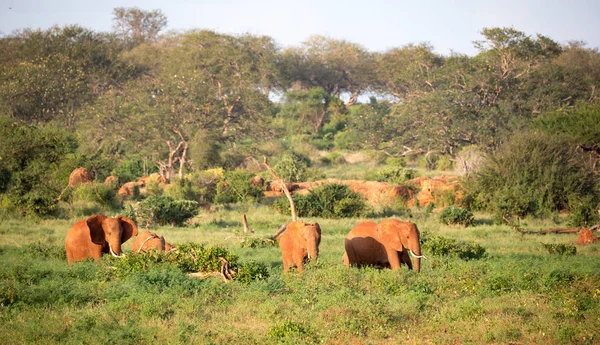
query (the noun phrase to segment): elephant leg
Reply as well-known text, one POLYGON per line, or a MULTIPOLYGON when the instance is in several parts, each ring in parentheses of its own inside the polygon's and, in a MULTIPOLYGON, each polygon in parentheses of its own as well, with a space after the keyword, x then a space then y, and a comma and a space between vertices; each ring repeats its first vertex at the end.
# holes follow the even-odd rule
POLYGON ((399 252, 395 250, 392 248, 385 248, 385 249, 390 267, 392 270, 396 270, 400 268, 400 257, 399 252))
POLYGON ((297 267, 298 272, 302 272, 304 267, 304 258, 305 260, 304 252, 301 250, 295 250, 293 256, 293 262, 294 262, 296 267, 297 267))
POLYGON ((348 267, 352 266, 356 266, 360 263, 359 262, 356 252, 351 240, 346 239, 345 242, 345 254, 347 263, 346 266, 348 267))
POLYGON ((344 252, 343 257, 342 255, 342 260, 346 267, 349 267, 350 265, 347 253, 348 252, 344 252))
POLYGON ((401 256, 401 262, 406 264, 408 268, 408 269, 413 270, 413 267, 412 262, 409 255, 408 250, 403 250, 401 256))

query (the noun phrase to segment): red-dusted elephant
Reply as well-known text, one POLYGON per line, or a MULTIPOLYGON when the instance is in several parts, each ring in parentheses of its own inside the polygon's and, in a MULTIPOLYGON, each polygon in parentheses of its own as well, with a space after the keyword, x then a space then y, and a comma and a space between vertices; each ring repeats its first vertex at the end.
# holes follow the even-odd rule
POLYGON ((122 256, 121 245, 133 236, 137 236, 138 230, 137 225, 129 218, 122 216, 111 218, 101 214, 96 214, 79 221, 68 231, 65 242, 67 258, 69 264, 89 258, 97 260, 105 253, 109 253, 115 256, 122 256))
POLYGON ((345 252, 342 259, 347 267, 369 265, 388 267, 394 270, 398 269, 401 263, 406 264, 409 269, 414 269, 409 255, 415 257, 414 268, 416 272, 420 271, 421 250, 420 243, 420 234, 416 224, 409 222, 404 222, 394 219, 387 219, 378 224, 370 221, 360 223, 348 233, 345 239, 345 252))
POLYGON ((177 248, 165 241, 164 237, 152 232, 146 230, 135 238, 132 245, 132 249, 134 254, 149 252, 155 250, 159 252, 163 252, 168 253, 175 250, 177 248))
POLYGON ((284 269, 284 273, 288 273, 290 268, 296 267, 298 272, 302 272, 304 267, 304 261, 309 258, 313 263, 318 259, 319 247, 321 236, 321 229, 318 223, 311 224, 302 222, 290 222, 287 226, 285 232, 279 238, 279 245, 281 250, 284 269))

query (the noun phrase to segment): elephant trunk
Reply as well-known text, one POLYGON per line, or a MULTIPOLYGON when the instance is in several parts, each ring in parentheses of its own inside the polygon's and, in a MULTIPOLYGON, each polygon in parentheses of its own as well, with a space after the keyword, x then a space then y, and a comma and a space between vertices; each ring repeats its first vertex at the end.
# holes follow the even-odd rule
POLYGON ((312 263, 316 263, 318 260, 318 253, 319 255, 318 247, 318 243, 316 239, 310 239, 307 244, 308 259, 309 258, 311 262, 312 263))
POLYGON ((421 254, 420 246, 418 246, 414 249, 416 250, 409 250, 409 253, 412 254, 412 255, 414 259, 414 266, 413 264, 414 271, 419 272, 420 272, 421 259, 424 257, 421 254))
POLYGON ((120 244, 116 245, 115 246, 115 250, 113 250, 113 245, 112 245, 109 243, 108 242, 109 250, 112 256, 120 258, 124 257, 124 254, 122 253, 120 244))

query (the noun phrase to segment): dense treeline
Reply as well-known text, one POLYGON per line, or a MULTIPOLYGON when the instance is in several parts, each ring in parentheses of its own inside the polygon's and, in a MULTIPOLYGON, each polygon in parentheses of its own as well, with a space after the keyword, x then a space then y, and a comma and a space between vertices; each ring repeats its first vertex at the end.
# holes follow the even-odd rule
MULTIPOLYGON (((393 156, 420 154, 445 155, 458 160, 463 147, 493 154, 511 141, 516 132, 538 132, 540 142, 547 142, 560 133, 560 145, 570 145, 581 159, 576 164, 592 174, 582 197, 562 197, 546 210, 565 208, 565 199, 597 203, 597 158, 600 153, 600 116, 598 90, 600 83, 600 53, 577 41, 562 45, 543 35, 530 36, 513 28, 483 28, 477 56, 437 54, 428 44, 413 44, 373 53, 358 44, 322 36, 312 36, 298 46, 282 48, 270 37, 251 35, 228 35, 206 30, 163 33, 168 19, 159 11, 119 8, 114 10, 114 32, 96 32, 76 25, 40 30, 22 30, 0 38, 0 114, 2 122, 0 145, 0 191, 9 196, 2 202, 16 205, 26 202, 47 205, 60 191, 60 184, 46 179, 65 178, 73 167, 84 165, 100 179, 119 169, 143 165, 144 173, 156 168, 168 180, 187 172, 216 167, 237 168, 248 155, 280 156, 285 150, 300 151, 307 144, 317 150, 377 150, 393 156), (40 193, 40 182, 48 192, 40 193)), ((484 208, 495 197, 475 195, 484 208)), ((476 191, 480 194, 495 183, 489 181, 476 191)), ((543 206, 513 207, 536 210, 543 206)), ((511 148, 504 148, 503 158, 511 148)))

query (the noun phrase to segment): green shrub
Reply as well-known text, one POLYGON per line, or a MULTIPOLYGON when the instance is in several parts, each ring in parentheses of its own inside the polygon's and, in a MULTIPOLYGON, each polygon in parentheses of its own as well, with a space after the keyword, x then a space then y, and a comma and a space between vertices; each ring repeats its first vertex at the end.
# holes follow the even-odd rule
POLYGON ((210 132, 206 130, 199 130, 189 143, 189 150, 190 156, 193 166, 196 170, 203 170, 216 167, 221 165, 222 161, 219 153, 221 149, 221 147, 219 135, 210 132))
POLYGON ((397 184, 402 184, 409 180, 413 179, 417 177, 417 173, 413 169, 402 167, 395 167, 385 167, 380 169, 375 173, 375 177, 377 181, 386 182, 397 184))
POLYGON ((270 236, 265 238, 246 238, 241 241, 241 248, 262 248, 275 246, 277 245, 277 241, 273 240, 270 236))
POLYGON ((117 198, 115 190, 111 187, 100 182, 93 182, 89 183, 81 184, 75 187, 70 196, 70 197, 73 202, 92 202, 97 204, 104 208, 113 209, 119 207, 119 202, 117 198))
POLYGON ((279 160, 273 167, 274 172, 282 179, 287 182, 298 182, 305 181, 306 179, 307 170, 310 164, 309 160, 300 156, 297 154, 292 152, 288 152, 282 156, 279 160))
POLYGON ((442 171, 448 171, 453 169, 453 162, 448 156, 444 155, 437 160, 436 165, 436 169, 442 171))
POLYGON ((449 206, 444 209, 440 214, 439 219, 441 223, 448 225, 457 224, 462 225, 466 227, 473 225, 474 217, 473 213, 469 210, 461 207, 455 206, 449 206))
POLYGON ((67 183, 60 179, 60 166, 72 154, 76 151, 78 145, 74 135, 67 131, 51 125, 41 126, 30 126, 6 116, 0 116, 0 162, 1 176, 0 189, 4 190, 5 194, 3 198, 7 208, 22 215, 47 216, 55 210, 58 196, 67 183))
POLYGON ((437 163, 440 157, 440 156, 433 154, 429 155, 425 155, 419 156, 418 161, 418 166, 422 168, 428 170, 435 170, 437 166, 437 163))
POLYGON ((239 169, 231 171, 225 173, 222 181, 217 184, 215 199, 215 202, 220 203, 252 202, 259 201, 263 196, 263 188, 259 186, 253 186, 250 181, 255 174, 239 169))
POLYGON ((165 194, 175 199, 184 200, 189 200, 200 201, 200 192, 196 185, 195 185, 189 180, 185 178, 181 178, 176 180, 173 186, 165 190, 165 194))
POLYGON ((186 220, 193 217, 198 214, 199 205, 198 202, 190 200, 176 200, 168 196, 164 196, 152 196, 138 203, 135 209, 136 218, 139 223, 151 225, 153 224, 164 225, 169 224, 173 226, 176 225, 180 226, 184 224, 186 220))
POLYGON ((495 213, 495 219, 501 219, 505 215, 524 217, 528 215, 541 216, 572 208, 583 202, 589 208, 596 207, 600 201, 600 184, 598 179, 586 165, 586 156, 582 153, 565 136, 540 133, 522 133, 515 136, 498 150, 495 156, 488 159, 478 172, 467 181, 466 189, 478 199, 475 203, 495 213))
MULTIPOLYGON (((298 216, 303 217, 343 218, 350 217, 358 217, 366 215, 369 210, 363 198, 360 194, 353 192, 347 185, 337 184, 325 184, 314 189, 307 195, 294 194, 293 198, 298 216)), ((283 197, 274 202, 273 206, 277 211, 283 214, 290 214, 290 209, 288 199, 283 197)))
POLYGON ((404 157, 389 157, 385 159, 385 163, 387 166, 396 167, 405 167, 407 166, 406 161, 404 157))
POLYGON ((118 176, 120 183, 124 183, 133 181, 137 181, 140 177, 154 173, 159 171, 155 164, 148 164, 148 161, 138 157, 134 157, 127 160, 119 164, 113 173, 114 175, 118 176))
POLYGON ((238 257, 223 247, 215 246, 206 246, 196 243, 184 243, 177 246, 177 250, 168 254, 156 252, 152 252, 134 255, 128 255, 122 258, 114 258, 106 256, 106 260, 115 268, 115 274, 120 277, 129 276, 137 272, 146 271, 158 265, 172 265, 184 272, 219 272, 223 264, 219 258, 227 260, 230 269, 237 273, 232 275, 234 280, 246 283, 256 280, 261 280, 269 277, 268 270, 264 264, 251 261, 247 262, 240 262, 238 257))
POLYGON ((546 244, 542 243, 543 247, 547 250, 549 254, 566 255, 576 255, 577 251, 575 246, 574 245, 564 244, 546 244))
POLYGON ((422 252, 437 256, 444 256, 457 257, 465 260, 480 259, 486 256, 486 252, 485 248, 479 245, 465 242, 459 242, 453 239, 446 238, 438 235, 431 235, 425 232, 423 232, 421 238, 422 252))

